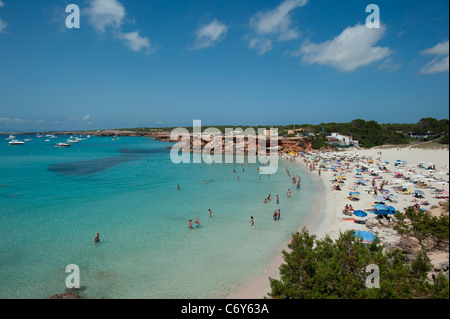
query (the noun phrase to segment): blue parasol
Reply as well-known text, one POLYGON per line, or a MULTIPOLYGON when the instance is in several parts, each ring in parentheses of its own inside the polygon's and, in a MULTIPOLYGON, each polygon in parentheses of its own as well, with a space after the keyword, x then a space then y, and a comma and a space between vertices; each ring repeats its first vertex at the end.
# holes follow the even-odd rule
POLYGON ((364 231, 356 231, 355 229, 354 234, 357 237, 362 238, 363 241, 366 242, 370 243, 371 242, 376 238, 377 238, 376 235, 370 232, 364 231))
POLYGON ((397 211, 394 207, 390 206, 389 205, 388 210, 389 210, 391 214, 395 214, 397 211))
POLYGON ((392 214, 390 210, 385 209, 383 210, 377 210, 373 212, 374 214, 381 215, 385 215, 392 214))
POLYGON ((367 215, 367 213, 361 210, 357 210, 353 212, 353 216, 354 215, 358 217, 366 217, 367 215))
POLYGON ((381 204, 377 204, 372 207, 376 210, 385 210, 389 208, 385 205, 381 204))

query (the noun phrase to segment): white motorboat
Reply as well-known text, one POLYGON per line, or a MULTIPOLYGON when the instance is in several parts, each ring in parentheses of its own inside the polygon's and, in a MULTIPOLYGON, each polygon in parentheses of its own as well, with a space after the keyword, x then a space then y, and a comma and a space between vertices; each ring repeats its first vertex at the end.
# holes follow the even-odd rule
POLYGON ((54 146, 57 147, 70 147, 71 145, 72 144, 64 143, 58 143, 54 146))
POLYGON ((17 140, 12 140, 7 144, 12 145, 21 145, 25 144, 25 142, 17 140))

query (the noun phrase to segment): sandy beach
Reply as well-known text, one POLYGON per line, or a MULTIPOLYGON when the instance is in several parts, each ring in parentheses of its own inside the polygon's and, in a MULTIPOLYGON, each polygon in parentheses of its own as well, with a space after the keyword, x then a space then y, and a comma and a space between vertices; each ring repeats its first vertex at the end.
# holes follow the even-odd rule
MULTIPOLYGON (((428 149, 405 147, 378 148, 359 150, 355 149, 336 152, 301 154, 295 158, 295 162, 307 168, 323 186, 323 192, 316 212, 307 225, 300 225, 299 230, 305 226, 309 231, 321 238, 328 234, 332 239, 338 238, 340 233, 350 230, 368 231, 377 235, 384 244, 391 246, 398 244, 401 238, 393 228, 380 226, 375 214, 369 211, 375 203, 384 203, 402 212, 409 206, 419 205, 420 209, 429 211, 436 215, 441 214, 440 203, 448 202, 449 180, 449 162, 448 149, 428 149), (366 211, 367 216, 361 217, 342 213, 346 205, 351 205, 354 210, 366 211), (383 191, 374 196, 372 181, 378 190, 383 182, 383 191), (358 200, 349 200, 350 192, 359 193, 354 195, 358 200), (341 191, 332 189, 339 183, 341 191), (403 193, 398 187, 404 188, 403 193), (383 196, 389 200, 382 200, 383 196)), ((282 247, 277 255, 261 276, 245 284, 237 291, 228 298, 255 299, 264 298, 270 290, 269 277, 279 279, 279 267, 284 261, 281 252, 282 247)), ((450 259, 448 252, 429 254, 433 266, 450 259)))

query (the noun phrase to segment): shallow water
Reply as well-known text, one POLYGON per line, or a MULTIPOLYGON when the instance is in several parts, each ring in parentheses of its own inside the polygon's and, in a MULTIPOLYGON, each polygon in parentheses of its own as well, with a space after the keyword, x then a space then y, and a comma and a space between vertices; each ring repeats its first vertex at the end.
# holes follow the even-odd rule
POLYGON ((294 232, 305 223, 312 214, 319 195, 317 186, 301 167, 281 160, 278 172, 270 177, 258 174, 258 164, 173 164, 170 160, 169 144, 144 138, 121 138, 115 141, 104 137, 93 137, 67 148, 54 148, 55 143, 68 139, 60 137, 49 142, 33 137, 33 141, 21 146, 11 146, 1 138, 0 143, 0 184, 6 184, 0 190, 0 298, 45 298, 65 291, 66 265, 77 264, 80 270, 81 296, 87 298, 215 298, 227 295, 245 281, 262 273, 294 232), (298 192, 285 170, 286 166, 293 175, 301 175, 303 188, 298 192), (188 221, 198 217, 202 226, 198 229, 188 230, 188 221), (281 220, 274 222, 272 216, 275 209, 281 209, 281 220), (93 245, 93 239, 96 232, 100 233, 101 244, 93 245), (255 230, 250 227, 250 216, 255 218, 255 230), (271 193, 272 201, 266 204, 262 201, 271 193), (293 193, 289 199, 285 193, 289 187, 293 193), (276 204, 276 194, 280 196, 280 203, 276 204), (214 213, 209 217, 208 208, 214 213))

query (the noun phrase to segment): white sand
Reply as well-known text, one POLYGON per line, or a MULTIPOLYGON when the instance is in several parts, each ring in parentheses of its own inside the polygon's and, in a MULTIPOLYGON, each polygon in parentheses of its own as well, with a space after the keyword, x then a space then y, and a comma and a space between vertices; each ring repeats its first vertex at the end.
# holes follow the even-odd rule
MULTIPOLYGON (((368 216, 363 218, 346 216, 342 212, 346 204, 351 204, 355 210, 367 210, 377 201, 372 195, 363 190, 371 188, 372 177, 367 173, 363 173, 363 178, 369 182, 366 186, 358 186, 354 190, 360 192, 359 201, 351 201, 347 198, 354 185, 356 173, 356 163, 367 163, 370 156, 373 161, 372 167, 376 167, 376 163, 386 165, 384 161, 390 162, 386 169, 391 172, 380 171, 379 175, 381 179, 376 179, 376 187, 380 185, 381 180, 390 182, 384 188, 394 195, 399 196, 394 201, 386 203, 401 212, 407 207, 427 200, 430 205, 420 207, 427 209, 449 199, 437 199, 432 192, 433 188, 449 191, 449 156, 448 149, 442 149, 436 150, 405 147, 399 149, 395 148, 375 148, 368 150, 361 150, 341 151, 335 154, 350 156, 358 155, 358 159, 367 158, 349 164, 348 171, 343 175, 346 179, 341 191, 331 190, 333 184, 329 181, 335 179, 338 173, 331 170, 321 171, 321 177, 325 188, 323 200, 320 201, 320 214, 315 216, 306 226, 310 233, 315 233, 320 239, 327 234, 334 239, 338 238, 340 233, 349 230, 361 230, 375 232, 383 242, 395 242, 401 238, 390 228, 376 228, 369 230, 365 224, 358 224, 352 221, 344 221, 343 218, 354 218, 360 220, 366 220, 375 216, 374 214, 367 212, 368 216), (394 177, 393 173, 400 170, 407 177, 417 180, 426 181, 431 188, 420 188, 425 194, 424 199, 416 199, 412 195, 416 189, 415 185, 407 186, 412 192, 408 195, 399 194, 394 191, 393 186, 394 177), (418 164, 424 161, 424 166, 435 165, 436 170, 431 173, 427 170, 418 168, 418 164), (436 179, 444 180, 447 184, 441 184, 435 181, 427 181, 425 177, 414 177, 418 175, 425 176, 432 176, 436 179), (394 163, 398 160, 408 162, 402 167, 395 167, 394 163), (377 153, 381 151, 381 156, 377 153)), ((279 267, 284 261, 280 252, 260 277, 245 284, 236 292, 230 295, 229 298, 248 299, 256 299, 265 297, 270 290, 269 277, 279 279, 279 267)), ((449 259, 448 252, 430 255, 433 264, 449 259)), ((308 154, 306 157, 297 158, 297 162, 308 165, 314 161, 308 154)), ((317 175, 318 170, 311 172, 317 175)), ((404 181, 400 185, 408 182, 404 181)))

